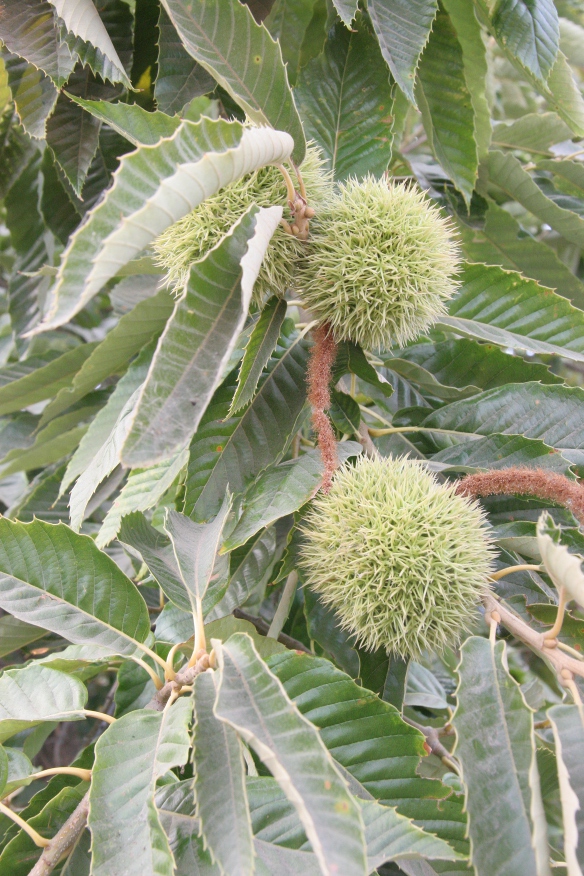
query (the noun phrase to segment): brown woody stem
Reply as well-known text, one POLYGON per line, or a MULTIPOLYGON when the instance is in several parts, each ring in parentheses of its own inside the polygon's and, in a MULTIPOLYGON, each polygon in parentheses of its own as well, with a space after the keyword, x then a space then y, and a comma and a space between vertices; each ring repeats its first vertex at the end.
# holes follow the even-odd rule
POLYGON ((41 856, 30 872, 28 876, 49 876, 60 861, 75 844, 79 838, 86 826, 89 807, 89 792, 87 792, 74 811, 54 837, 45 847, 41 856))

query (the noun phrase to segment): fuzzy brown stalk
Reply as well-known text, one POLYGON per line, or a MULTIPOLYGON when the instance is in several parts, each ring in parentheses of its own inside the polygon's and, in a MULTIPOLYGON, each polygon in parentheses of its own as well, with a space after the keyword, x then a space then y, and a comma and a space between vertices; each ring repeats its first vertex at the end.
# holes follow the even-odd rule
POLYGON ((329 492, 332 482, 332 477, 338 465, 337 443, 331 423, 326 412, 330 407, 331 403, 330 388, 333 367, 337 351, 337 345, 335 341, 329 323, 324 323, 316 328, 314 332, 314 345, 311 351, 307 374, 308 390, 308 400, 312 409, 312 424, 316 435, 324 466, 323 478, 321 488, 325 493, 329 492))
POLYGON ((461 480, 457 487, 457 494, 474 498, 505 494, 518 494, 549 500, 570 510, 582 525, 584 525, 584 489, 579 482, 572 481, 562 475, 549 472, 543 469, 532 469, 519 467, 497 470, 491 470, 483 473, 468 475, 461 480))

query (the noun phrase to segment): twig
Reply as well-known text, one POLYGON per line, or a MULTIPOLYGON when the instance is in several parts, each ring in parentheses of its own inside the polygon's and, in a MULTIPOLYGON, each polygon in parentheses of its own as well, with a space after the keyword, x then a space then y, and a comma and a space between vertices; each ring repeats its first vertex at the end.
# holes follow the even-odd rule
POLYGON ((157 711, 163 711, 171 697, 175 697, 179 695, 183 687, 189 686, 193 684, 195 678, 210 667, 210 662, 209 655, 205 652, 201 654, 193 665, 188 664, 179 670, 175 675, 173 679, 165 683, 161 689, 155 693, 146 708, 157 711))
POLYGON ((567 670, 574 674, 584 678, 584 663, 572 657, 556 646, 556 640, 547 639, 548 632, 537 632, 492 593, 488 593, 482 598, 486 611, 485 620, 489 623, 491 614, 498 614, 502 625, 518 639, 527 645, 552 666, 558 677, 562 677, 562 671, 567 670))
POLYGON ((28 876, 48 876, 63 857, 76 842, 86 826, 89 807, 89 790, 82 799, 74 811, 57 833, 44 849, 39 859, 30 872, 28 876))
POLYGON ((422 725, 413 720, 408 717, 402 715, 402 719, 408 724, 417 729, 424 734, 427 744, 430 749, 431 753, 439 757, 443 764, 458 775, 460 775, 460 769, 457 763, 453 759, 447 748, 440 742, 439 733, 440 731, 432 727, 422 725))
MULTIPOLYGON (((269 628, 269 624, 261 618, 251 615, 240 609, 234 609, 233 616, 247 621, 252 624, 261 635, 267 635, 269 628)), ((301 642, 284 633, 280 633, 276 640, 291 650, 300 651, 309 654, 313 653, 301 642)))

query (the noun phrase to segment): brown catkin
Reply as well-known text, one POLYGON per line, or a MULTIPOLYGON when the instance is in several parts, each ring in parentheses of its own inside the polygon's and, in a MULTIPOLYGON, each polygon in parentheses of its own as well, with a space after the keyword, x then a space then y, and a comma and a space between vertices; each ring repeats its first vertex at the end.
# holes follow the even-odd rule
POLYGON ((308 390, 308 400, 312 409, 312 424, 316 435, 324 466, 323 478, 321 488, 325 493, 329 492, 332 482, 332 477, 338 465, 337 443, 333 429, 326 411, 331 407, 330 384, 332 377, 332 371, 337 351, 337 346, 328 323, 323 323, 314 330, 314 345, 311 351, 307 374, 308 390))
POLYGON ((459 495, 477 498, 493 495, 512 494, 531 496, 551 501, 570 510, 582 525, 584 525, 584 487, 578 482, 573 481, 560 474, 552 473, 542 469, 532 469, 521 467, 506 468, 465 476, 459 483, 456 490, 459 495))

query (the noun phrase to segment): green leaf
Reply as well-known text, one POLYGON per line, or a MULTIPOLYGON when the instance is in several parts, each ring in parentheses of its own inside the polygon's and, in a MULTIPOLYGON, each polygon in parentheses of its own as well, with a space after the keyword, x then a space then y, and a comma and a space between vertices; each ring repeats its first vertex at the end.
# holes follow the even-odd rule
POLYGON ((339 872, 361 876, 365 870, 365 849, 362 822, 358 807, 332 762, 314 726, 301 715, 297 708, 288 698, 281 685, 258 656, 251 640, 246 634, 237 634, 221 645, 215 640, 220 668, 219 688, 215 710, 217 717, 231 725, 254 749, 266 764, 296 809, 324 874, 339 872))
POLYGON ((497 642, 493 647, 486 638, 471 637, 462 645, 456 710, 452 722, 456 732, 456 753, 461 763, 469 825, 472 861, 479 876, 495 876, 520 872, 549 876, 547 837, 537 769, 532 711, 525 702, 519 686, 508 673, 505 642, 497 642))
POLYGON ((274 569, 280 559, 284 549, 284 545, 278 542, 276 527, 268 527, 239 550, 232 554, 230 577, 224 594, 221 599, 214 607, 208 616, 210 620, 226 617, 231 614, 234 609, 244 605, 249 598, 256 593, 262 593, 270 580, 274 569))
POLYGON ((124 463, 133 466, 142 466, 158 462, 179 451, 190 441, 222 377, 245 321, 251 300, 253 286, 259 271, 263 257, 282 214, 280 207, 262 208, 252 205, 230 232, 201 260, 193 264, 184 293, 178 301, 161 337, 138 401, 122 456, 124 463))
POLYGON ((545 286, 559 289, 579 307, 584 307, 584 285, 558 257, 553 249, 524 232, 517 221, 504 209, 489 201, 483 229, 459 224, 464 253, 470 261, 484 262, 517 271, 545 286))
POLYGON ((263 22, 266 28, 274 39, 279 43, 283 61, 286 66, 288 78, 291 85, 295 85, 301 61, 303 42, 313 15, 314 0, 275 0, 269 13, 263 22))
MULTIPOLYGON (((70 386, 60 391, 57 397, 45 408, 41 422, 45 423, 50 419, 70 407, 109 376, 120 373, 130 359, 151 341, 164 327, 173 309, 174 303, 171 294, 166 290, 161 290, 158 294, 139 302, 130 313, 125 314, 95 349, 90 350, 91 354, 78 370, 70 386)), ((78 349, 87 350, 88 346, 84 345, 78 349)))
POLYGON ((338 14, 346 26, 349 28, 358 11, 358 4, 357 0, 333 0, 333 4, 338 14))
POLYGON ((116 536, 119 530, 123 517, 135 511, 144 511, 155 506, 162 497, 171 486, 188 461, 188 451, 184 450, 158 465, 143 469, 138 468, 131 471, 127 481, 120 493, 114 501, 104 520, 101 528, 96 538, 96 543, 99 547, 103 547, 110 543, 116 536))
POLYGON ((465 77, 463 51, 452 23, 446 14, 438 11, 432 31, 419 65, 416 95, 428 141, 441 166, 469 205, 478 173, 478 158, 477 145, 474 134, 475 116, 470 93, 465 77))
POLYGON ((307 135, 321 146, 336 179, 343 180, 350 176, 364 176, 367 172, 379 177, 386 171, 391 155, 393 111, 393 88, 376 39, 363 15, 358 14, 355 24, 356 30, 349 30, 340 22, 330 31, 324 46, 324 52, 302 69, 295 93, 307 135))
MULTIPOLYGON (((154 344, 152 343, 145 347, 132 363, 125 374, 118 382, 111 396, 92 421, 87 432, 83 437, 75 453, 68 464, 61 487, 61 494, 65 493, 70 484, 90 467, 92 463, 101 453, 105 445, 109 440, 124 407, 134 392, 138 389, 145 379, 154 349, 154 344)), ((64 396, 55 398, 55 410, 59 402, 64 401, 64 396)), ((102 358, 100 354, 94 361, 101 366, 102 358)), ((51 405, 48 405, 44 413, 51 414, 51 405)), ((106 349, 111 347, 105 338, 106 349)), ((84 382, 80 377, 79 386, 84 382)), ((89 377, 89 371, 85 374, 89 377)))
POLYGON ((516 466, 525 466, 542 468, 564 474, 568 477, 572 476, 570 464, 561 454, 541 441, 520 436, 492 434, 488 437, 468 440, 443 449, 432 456, 432 462, 458 471, 472 471, 477 469, 506 468, 516 466))
POLYGON ((0 742, 27 728, 32 727, 46 721, 60 721, 83 720, 88 695, 85 686, 74 677, 43 666, 33 664, 23 669, 5 670, 0 677, 0 742))
POLYGON ((157 791, 155 801, 160 820, 166 833, 176 864, 175 876, 222 876, 222 872, 218 866, 214 864, 209 850, 205 849, 203 837, 199 836, 200 823, 194 816, 194 802, 192 788, 192 780, 186 780, 165 785, 157 791))
MULTIPOLYGON (((549 446, 561 451, 564 457, 574 463, 581 464, 584 460, 584 446, 582 437, 584 392, 578 387, 544 386, 537 383, 513 384, 487 391, 469 399, 455 402, 429 415, 421 424, 426 429, 438 428, 452 432, 452 436, 501 434, 518 435, 542 440, 549 446), (545 411, 545 418, 540 415, 541 410, 545 411)), ((450 445, 450 441, 434 432, 432 440, 439 448, 450 445)))
MULTIPOLYGON (((221 551, 226 552, 242 545, 258 532, 278 519, 296 511, 314 496, 322 481, 323 465, 320 450, 304 452, 300 457, 272 467, 259 475, 243 498, 243 512, 234 529, 225 540, 221 551)), ((362 446, 354 442, 343 442, 338 445, 339 462, 342 463, 361 452, 362 446)))
POLYGON ((419 776, 415 770, 425 752, 423 735, 403 721, 397 709, 356 683, 326 660, 287 652, 268 658, 268 666, 282 683, 289 697, 305 717, 319 727, 320 736, 334 758, 375 798, 386 805, 397 807, 398 812, 415 819, 417 823, 451 842, 458 851, 465 851, 465 818, 460 801, 449 795, 451 790, 437 781, 419 776))
POLYGON ((33 357, 0 369, 0 415, 23 409, 56 394, 60 389, 69 385, 85 361, 91 354, 97 345, 92 343, 78 346, 60 356, 50 353, 45 357, 33 357))
MULTIPOLYGON (((509 153, 504 153, 493 149, 489 154, 488 170, 491 181, 508 195, 512 200, 516 200, 543 222, 548 224, 569 241, 579 246, 584 246, 584 216, 562 206, 560 202, 565 202, 566 198, 558 193, 547 179, 540 177, 537 181, 525 170, 517 158, 509 153)), ((573 206, 574 198, 569 202, 573 206)))
POLYGON ((445 0, 444 5, 453 26, 462 49, 464 76, 471 99, 474 115, 474 133, 479 161, 486 157, 492 134, 491 114, 486 94, 488 68, 485 45, 482 36, 480 26, 474 11, 473 5, 465 0, 445 0))
POLYGON ((7 765, 7 770, 6 783, 1 793, 1 797, 6 797, 19 787, 30 783, 26 780, 29 775, 35 772, 35 768, 28 757, 20 749, 16 748, 7 747, 2 749, 6 755, 7 765))
POLYGON ((291 138, 285 134, 267 129, 245 129, 237 122, 213 121, 203 118, 198 124, 183 121, 172 137, 163 139, 154 146, 145 146, 123 156, 112 186, 101 201, 88 213, 84 222, 72 237, 65 251, 46 317, 38 331, 57 327, 70 319, 129 261, 167 227, 189 212, 203 200, 237 178, 266 164, 286 160, 292 147, 291 138))
POLYGON ((263 25, 257 25, 248 7, 225 0, 211 0, 205 4, 187 5, 186 0, 163 0, 163 5, 188 52, 205 68, 242 108, 256 125, 269 125, 275 129, 288 132, 294 141, 293 159, 299 166, 304 158, 305 144, 303 131, 289 86, 280 48, 263 25))
POLYGON ((414 706, 434 710, 447 710, 449 706, 444 688, 440 682, 430 670, 415 661, 410 661, 408 665, 407 678, 407 687, 403 702, 407 706, 414 706))
POLYGON ((4 657, 12 652, 20 649, 43 637, 46 631, 41 628, 24 622, 10 615, 6 615, 0 618, 0 657, 4 657))
POLYGON ((351 342, 344 342, 339 345, 334 371, 334 379, 338 379, 345 373, 351 373, 380 390, 383 396, 390 397, 393 393, 393 387, 387 379, 371 365, 361 347, 351 342))
POLYGON ((360 660, 354 636, 340 628, 335 612, 321 601, 313 591, 307 588, 304 593, 304 612, 306 619, 307 631, 311 641, 318 643, 323 650, 325 655, 352 678, 357 679, 360 674, 360 660))
POLYGON ((245 785, 245 769, 240 740, 237 734, 229 724, 216 718, 213 709, 217 693, 215 673, 206 672, 196 677, 194 690, 195 718, 193 744, 194 790, 201 833, 213 859, 224 873, 245 875, 254 871, 254 859, 253 838, 245 785))
POLYGON ((498 123, 494 129, 492 137, 493 146, 501 148, 517 149, 535 154, 546 155, 550 154, 550 146, 572 138, 572 131, 560 117, 555 112, 546 112, 544 113, 529 113, 517 119, 510 124, 498 123))
POLYGON ((584 722, 580 711, 576 705, 556 705, 548 710, 547 714, 552 726, 556 750, 564 831, 564 849, 568 876, 579 876, 584 865, 584 847, 581 841, 584 825, 584 777, 581 754, 584 735, 584 722))
POLYGON ((96 52, 86 54, 83 60, 91 65, 93 72, 113 82, 120 82, 127 86, 132 87, 121 61, 109 35, 94 5, 92 0, 48 0, 54 7, 57 14, 64 23, 69 32, 94 48, 96 52))
POLYGON ((278 340, 287 309, 287 302, 278 296, 272 296, 264 307, 246 345, 238 377, 238 386, 231 405, 230 414, 236 413, 246 406, 252 399, 262 372, 274 351, 278 340))
POLYGON ((574 133, 580 136, 584 136, 584 99, 575 80, 574 75, 563 53, 560 51, 550 74, 548 81, 549 94, 544 90, 544 96, 550 105, 570 127, 574 133))
POLYGON ((518 350, 533 353, 558 355, 574 361, 582 361, 584 354, 584 312, 575 308, 564 298, 516 273, 506 271, 500 268, 466 264, 461 273, 462 283, 458 293, 449 306, 449 316, 440 318, 439 324, 450 331, 518 350))
POLYGON ((331 394, 331 406, 329 410, 329 415, 333 423, 342 435, 346 433, 348 435, 358 435, 361 419, 361 413, 358 402, 350 395, 344 392, 338 390, 334 390, 331 394))
POLYGON ((285 321, 278 345, 252 402, 240 416, 228 417, 233 388, 227 383, 217 391, 191 442, 188 471, 185 486, 185 513, 198 520, 205 520, 217 513, 228 485, 232 493, 239 493, 265 468, 281 459, 293 435, 297 430, 306 399, 306 370, 308 355, 308 344, 285 321))
MULTIPOLYGON (((47 121, 46 130, 46 138, 55 159, 71 185, 76 195, 80 197, 91 164, 98 146, 101 123, 75 103, 64 93, 60 93, 53 112, 47 121)), ((83 82, 84 73, 80 73, 80 78, 83 82)))
POLYGON ((108 556, 100 552, 91 538, 77 534, 62 524, 52 525, 37 520, 27 524, 12 522, 3 517, 0 521, 0 606, 20 620, 31 622, 60 635, 74 643, 92 643, 108 649, 114 654, 130 655, 140 653, 140 647, 149 637, 150 623, 146 604, 134 585, 108 556))
POLYGON ((399 86, 411 103, 415 105, 414 90, 415 74, 420 56, 429 38, 433 22, 437 12, 438 5, 437 0, 369 0, 368 11, 380 45, 383 56, 399 86))
POLYGON ((122 409, 110 435, 92 461, 90 466, 81 473, 71 492, 69 503, 71 528, 78 532, 82 525, 89 502, 99 486, 118 466, 120 452, 129 429, 130 420, 137 400, 139 389, 130 397, 122 409))
POLYGON ((545 83, 555 62, 559 45, 559 29, 558 16, 553 0, 499 0, 491 20, 495 36, 499 43, 505 47, 505 51, 512 56, 537 79, 545 83))
POLYGON ((154 804, 155 782, 170 769, 186 764, 190 744, 188 730, 193 705, 186 697, 177 701, 170 710, 163 713, 141 709, 126 714, 109 727, 96 744, 91 786, 88 824, 92 835, 92 876, 173 876, 174 866, 173 857, 154 804))
POLYGON ((202 604, 209 587, 225 522, 231 506, 231 496, 226 493, 222 506, 214 520, 204 524, 198 524, 171 508, 166 508, 165 521, 165 530, 170 538, 181 580, 189 598, 193 615, 198 611, 198 604, 202 604))
POLYGON ((584 574, 582 570, 582 557, 569 552, 567 545, 558 543, 560 536, 560 531, 555 525, 551 516, 548 512, 543 512, 538 521, 536 529, 538 547, 546 570, 558 592, 565 591, 568 600, 575 600, 580 604, 584 604, 584 574))
POLYGON ((0 22, 0 37, 10 52, 20 56, 50 77, 57 87, 62 87, 73 69, 75 61, 65 44, 60 41, 55 27, 54 14, 50 4, 44 0, 6 0, 3 5, 3 13, 0 22))
POLYGON ((46 123, 56 103, 59 93, 50 78, 23 58, 16 55, 11 55, 3 49, 3 56, 9 84, 16 111, 24 129, 29 136, 38 139, 45 139, 46 123))
POLYGON ((106 101, 88 100, 70 94, 71 99, 94 117, 107 124, 136 146, 157 144, 162 138, 170 138, 181 124, 181 119, 177 116, 170 116, 161 111, 148 112, 137 104, 128 104, 120 102, 112 103, 106 101))
POLYGON ((158 25, 159 36, 158 43, 158 73, 154 86, 154 95, 158 108, 166 113, 180 113, 191 100, 212 91, 216 84, 212 76, 188 54, 175 28, 161 4, 158 25))

